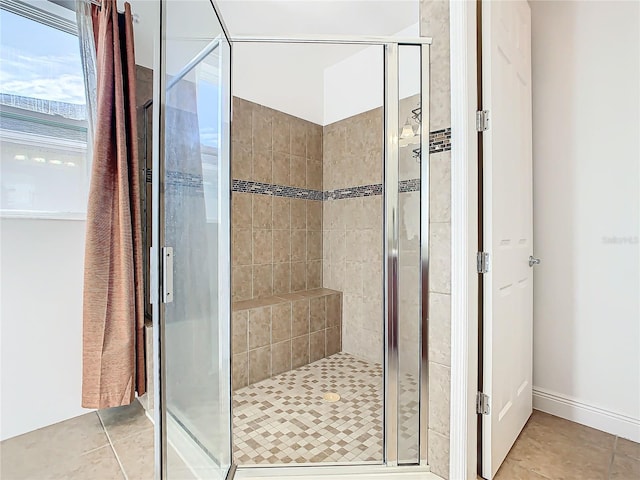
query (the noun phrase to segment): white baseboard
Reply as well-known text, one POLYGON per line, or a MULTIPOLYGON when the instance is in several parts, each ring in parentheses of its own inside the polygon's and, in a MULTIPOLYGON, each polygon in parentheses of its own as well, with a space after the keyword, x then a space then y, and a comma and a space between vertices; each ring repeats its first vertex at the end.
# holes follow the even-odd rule
POLYGON ((640 443, 640 420, 584 403, 570 397, 538 387, 533 387, 533 407, 538 410, 615 435, 635 441, 640 443))

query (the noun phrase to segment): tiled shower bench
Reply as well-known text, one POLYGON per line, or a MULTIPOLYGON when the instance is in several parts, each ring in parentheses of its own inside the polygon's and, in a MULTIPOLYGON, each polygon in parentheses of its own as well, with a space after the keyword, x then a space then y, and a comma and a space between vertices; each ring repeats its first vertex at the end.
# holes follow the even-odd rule
POLYGON ((332 355, 341 351, 342 292, 328 289, 314 289, 294 293, 278 295, 233 303, 232 332, 232 370, 233 386, 235 390, 332 355))

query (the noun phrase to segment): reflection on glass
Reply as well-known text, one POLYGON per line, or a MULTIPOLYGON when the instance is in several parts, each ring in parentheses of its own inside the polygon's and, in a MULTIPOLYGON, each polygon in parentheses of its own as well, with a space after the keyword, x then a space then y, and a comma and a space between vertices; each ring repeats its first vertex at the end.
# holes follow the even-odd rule
MULTIPOLYGON (((223 143, 228 131, 230 47, 224 38, 210 3, 203 0, 198 2, 167 2, 166 74, 167 84, 165 111, 165 244, 174 248, 174 301, 166 305, 166 328, 165 332, 167 429, 168 442, 201 478, 224 478, 230 464, 230 423, 229 342, 229 306, 221 292, 219 279, 230 256, 219 252, 228 247, 228 219, 222 215, 229 199, 221 197, 221 183, 229 172, 228 146, 223 143)), ((177 455, 168 455, 168 478, 173 479, 189 477, 185 464, 177 460, 177 455)))

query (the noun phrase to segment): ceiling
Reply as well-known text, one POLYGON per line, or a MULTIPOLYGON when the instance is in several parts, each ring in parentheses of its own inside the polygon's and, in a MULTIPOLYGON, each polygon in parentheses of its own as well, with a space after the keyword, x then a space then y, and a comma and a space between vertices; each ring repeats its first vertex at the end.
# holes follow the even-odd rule
POLYGON ((419 0, 216 0, 217 4, 224 21, 232 37, 236 35, 251 35, 274 36, 303 35, 391 35, 417 22, 419 17, 419 0))

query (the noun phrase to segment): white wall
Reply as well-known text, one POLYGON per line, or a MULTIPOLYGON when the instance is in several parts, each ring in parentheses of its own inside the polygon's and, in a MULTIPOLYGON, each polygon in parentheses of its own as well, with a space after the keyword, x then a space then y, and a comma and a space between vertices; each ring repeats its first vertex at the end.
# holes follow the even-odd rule
POLYGON ((348 56, 353 50, 353 46, 343 45, 334 46, 299 44, 270 44, 240 43, 234 45, 232 80, 233 95, 289 114, 319 124, 323 124, 323 72, 328 59, 334 56, 340 58, 343 50, 348 56))
POLYGON ((61 421, 88 412, 80 407, 81 390, 82 295, 85 221, 67 220, 13 219, 1 218, 0 226, 0 439, 4 439, 61 421))
MULTIPOLYGON (((325 69, 324 74, 324 88, 323 125, 327 125, 338 121, 382 106, 384 97, 384 59, 382 46, 372 46, 364 49, 325 69)), ((420 53, 419 48, 403 47, 399 53, 399 80, 400 98, 406 98, 420 92, 420 77, 414 73, 420 70, 420 53)), ((419 22, 393 35, 399 37, 419 37, 419 22)))
POLYGON ((533 44, 533 128, 535 253, 543 262, 535 271, 534 325, 534 406, 588 425, 640 441, 640 273, 638 240, 640 191, 640 112, 640 4, 636 2, 537 2, 532 2, 533 44))

